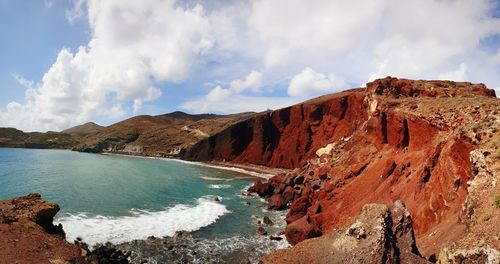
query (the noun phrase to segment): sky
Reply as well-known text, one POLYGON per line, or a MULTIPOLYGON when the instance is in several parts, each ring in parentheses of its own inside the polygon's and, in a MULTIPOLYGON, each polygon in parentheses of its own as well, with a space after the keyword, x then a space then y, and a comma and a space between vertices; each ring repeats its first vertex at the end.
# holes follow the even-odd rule
POLYGON ((106 125, 137 115, 156 115, 176 111, 222 114, 280 108, 324 94, 362 86, 375 79, 387 76, 416 79, 444 79, 482 83, 500 93, 500 0, 351 0, 268 0, 242 1, 220 0, 24 0, 0 0, 0 127, 14 127, 27 131, 57 131, 90 121, 106 125))

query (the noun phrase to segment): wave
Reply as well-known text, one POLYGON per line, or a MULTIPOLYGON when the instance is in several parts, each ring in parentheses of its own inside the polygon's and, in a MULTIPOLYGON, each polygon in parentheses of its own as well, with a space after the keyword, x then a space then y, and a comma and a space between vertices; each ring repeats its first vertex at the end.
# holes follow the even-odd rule
POLYGON ((208 185, 208 188, 213 189, 226 189, 231 187, 231 185, 225 184, 212 184, 208 185))
POLYGON ((199 198, 195 206, 180 204, 162 211, 153 212, 142 210, 132 210, 130 216, 111 217, 103 216, 96 216, 90 217, 83 213, 72 215, 68 215, 55 220, 62 224, 66 233, 67 240, 71 242, 78 237, 90 245, 94 245, 101 243, 111 242, 116 244, 130 241, 138 239, 145 239, 150 236, 162 237, 174 235, 178 231, 186 231, 191 232, 214 223, 222 216, 229 212, 225 206, 208 198, 199 198))

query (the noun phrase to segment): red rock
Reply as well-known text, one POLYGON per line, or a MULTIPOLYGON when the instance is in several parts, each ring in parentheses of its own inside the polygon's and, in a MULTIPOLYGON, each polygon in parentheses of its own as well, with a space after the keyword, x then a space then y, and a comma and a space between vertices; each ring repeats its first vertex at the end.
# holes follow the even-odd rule
POLYGON ((81 249, 75 245, 68 243, 64 238, 64 233, 61 227, 52 225, 52 219, 59 210, 57 205, 42 200, 40 194, 30 194, 30 195, 7 200, 0 201, 0 263, 38 263, 91 263, 86 258, 81 256, 81 249))
POLYGON ((307 221, 308 216, 304 216, 299 219, 286 226, 285 234, 287 239, 290 244, 294 245, 299 242, 309 238, 317 237, 321 235, 321 233, 317 232, 314 225, 313 225, 307 221))
MULTIPOLYGON (((426 254, 436 252, 441 246, 452 242, 464 234, 465 227, 458 219, 467 195, 467 183, 472 177, 469 153, 480 144, 491 141, 495 132, 478 132, 496 124, 491 122, 500 110, 494 90, 486 88, 485 84, 473 84, 465 82, 435 81, 415 81, 388 77, 367 84, 367 89, 355 89, 332 95, 327 95, 293 106, 261 114, 236 124, 207 140, 203 140, 185 153, 187 158, 199 160, 224 160, 236 163, 250 163, 268 166, 295 169, 289 176, 280 175, 269 180, 269 188, 277 194, 287 198, 291 193, 287 186, 293 187, 294 195, 286 220, 288 225, 287 239, 295 243, 308 237, 310 232, 327 233, 347 225, 366 203, 390 203, 401 199, 412 214, 416 238, 426 254), (332 143, 336 144, 331 153, 320 158, 316 157, 316 150, 332 143), (435 243, 430 235, 435 230, 448 235, 440 237, 439 243, 435 243), (319 203, 322 209, 308 212, 308 208, 319 203), (297 221, 304 223, 304 218, 309 219, 306 227, 301 228, 297 221)), ((280 198, 274 197, 275 201, 281 202, 280 198)))
MULTIPOLYGON (((400 202, 396 202, 392 207, 380 204, 369 204, 365 205, 358 216, 347 227, 322 236, 318 238, 314 238, 303 241, 291 248, 283 249, 273 252, 263 257, 260 262, 264 264, 293 264, 308 263, 312 264, 333 263, 430 263, 420 255, 420 253, 416 247, 412 226, 412 221, 408 211, 400 202)), ((304 228, 296 227, 295 224, 288 228, 290 238, 300 237, 308 233, 312 229, 304 222, 304 228)))
POLYGON ((286 208, 287 202, 283 197, 283 196, 279 194, 275 194, 273 195, 272 195, 268 202, 268 208, 274 210, 281 210, 286 208))

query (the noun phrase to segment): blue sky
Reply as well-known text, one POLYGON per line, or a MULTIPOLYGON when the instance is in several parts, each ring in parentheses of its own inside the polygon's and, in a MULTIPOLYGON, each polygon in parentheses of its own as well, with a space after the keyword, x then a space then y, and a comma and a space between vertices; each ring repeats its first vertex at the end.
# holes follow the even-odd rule
POLYGON ((499 1, 482 0, 474 1, 459 0, 357 1, 301 1, 297 0, 239 1, 112 0, 108 1, 86 0, 0 0, 0 111, 0 127, 8 126, 30 131, 58 130, 89 121, 107 125, 137 114, 160 114, 178 110, 194 113, 227 113, 275 109, 323 94, 360 86, 376 78, 389 75, 403 78, 465 80, 484 83, 495 89, 500 88, 500 14, 499 1))

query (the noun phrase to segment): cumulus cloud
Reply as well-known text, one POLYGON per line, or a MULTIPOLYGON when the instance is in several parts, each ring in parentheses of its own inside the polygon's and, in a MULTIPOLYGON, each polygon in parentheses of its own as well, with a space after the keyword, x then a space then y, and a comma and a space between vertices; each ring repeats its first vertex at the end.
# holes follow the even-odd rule
POLYGON ((86 2, 86 0, 73 0, 73 5, 71 9, 67 10, 66 9, 65 15, 66 19, 71 23, 73 23, 75 20, 83 18, 85 14, 85 10, 84 9, 86 2))
MULTIPOLYGON (((27 130, 57 130, 98 117, 113 117, 124 113, 127 105, 131 102, 134 113, 138 112, 144 101, 153 100, 163 94, 156 84, 167 82, 178 82, 184 80, 196 63, 196 57, 212 45, 208 32, 209 24, 200 5, 189 7, 180 7, 172 0, 161 1, 157 0, 133 1, 106 1, 90 0, 85 3, 88 7, 88 19, 92 33, 90 42, 74 52, 63 48, 59 53, 55 62, 45 74, 41 82, 26 90, 26 103, 13 103, 0 113, 1 126, 15 126, 27 130)), ((74 10, 81 10, 83 1, 77 0, 74 10)))
POLYGON ((307 96, 315 94, 322 93, 331 92, 336 90, 338 91, 342 89, 347 87, 346 83, 342 80, 337 78, 332 74, 328 77, 321 73, 316 72, 308 67, 293 77, 290 82, 288 89, 288 95, 293 96, 307 96))
POLYGON ((225 95, 225 90, 220 90, 216 86, 207 96, 186 102, 181 105, 181 108, 197 114, 206 113, 230 113, 253 112, 259 112, 271 109, 279 109, 300 102, 297 98, 289 97, 266 97, 246 95, 236 94, 225 95), (215 95, 213 92, 216 88, 218 90, 215 95), (210 93, 212 96, 210 101, 209 97, 210 93))
MULTIPOLYGON (((277 0, 273 1, 251 1, 245 9, 251 12, 238 12, 233 9, 242 9, 241 2, 217 12, 218 44, 224 48, 258 57, 266 70, 266 74, 271 70, 285 70, 288 74, 306 66, 310 66, 325 71, 338 73, 352 82, 363 83, 371 79, 391 75, 413 78, 435 78, 450 67, 450 62, 460 59, 471 67, 482 67, 469 62, 487 59, 488 55, 484 56, 476 52, 479 47, 481 40, 500 33, 500 19, 492 16, 493 11, 499 4, 489 0, 469 1, 465 0, 447 1, 425 0, 412 0, 401 2, 379 0, 375 1, 324 1, 277 0)), ((490 82, 499 82, 498 78, 490 77, 490 82)))
POLYGON ((179 107, 197 112, 216 111, 262 110, 301 98, 346 88, 346 83, 362 84, 379 77, 391 76, 422 79, 467 79, 473 82, 483 82, 492 87, 500 87, 500 51, 493 51, 484 40, 500 35, 500 18, 494 16, 494 10, 500 7, 497 1, 486 0, 468 1, 413 0, 401 1, 373 0, 332 1, 271 0, 206 2, 202 1, 148 0, 141 1, 125 0, 118 1, 74 0, 74 7, 66 13, 69 21, 83 17, 87 18, 91 31, 91 42, 75 51, 62 50, 54 64, 40 82, 27 89, 26 102, 14 103, 0 111, 0 125, 14 124, 15 119, 24 114, 23 120, 29 120, 20 128, 39 129, 60 128, 99 116, 112 116, 140 111, 144 102, 156 99, 162 95, 161 84, 184 81, 195 68, 199 81, 219 83, 206 95, 182 103, 179 107), (218 79, 234 81, 220 83, 218 79))
POLYGON ((261 73, 257 71, 253 71, 248 74, 244 80, 235 80, 231 81, 230 85, 230 89, 238 93, 240 93, 248 89, 252 90, 254 92, 258 92, 260 89, 262 85, 262 73, 261 73))
POLYGON ((253 111, 258 112, 270 109, 277 109, 299 102, 298 98, 284 97, 265 97, 252 95, 259 92, 261 87, 263 76, 260 72, 253 70, 243 79, 233 80, 229 83, 228 88, 224 88, 220 85, 216 85, 205 95, 186 102, 180 107, 194 113, 231 113, 248 112, 253 111))
POLYGON ((460 81, 466 81, 468 80, 467 73, 467 66, 465 63, 461 63, 457 69, 444 73, 439 75, 439 79, 447 80, 460 81))

